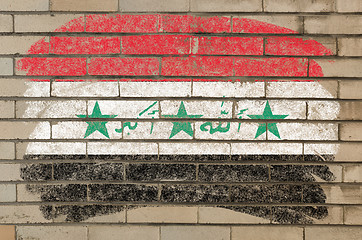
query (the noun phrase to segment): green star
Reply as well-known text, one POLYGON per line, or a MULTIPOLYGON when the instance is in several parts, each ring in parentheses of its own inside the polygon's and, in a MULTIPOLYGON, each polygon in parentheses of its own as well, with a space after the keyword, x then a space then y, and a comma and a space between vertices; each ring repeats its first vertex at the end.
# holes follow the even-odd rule
MULTIPOLYGON (((84 138, 88 137, 90 135, 96 131, 98 131, 108 138, 109 138, 109 135, 106 126, 107 121, 101 121, 103 122, 97 121, 93 121, 95 122, 87 122, 88 125, 84 138)), ((118 115, 102 115, 98 102, 99 101, 97 101, 93 109, 93 111, 91 115, 77 115, 77 117, 82 118, 114 118, 118 115)))
MULTIPOLYGON (((287 117, 289 115, 273 115, 268 101, 267 102, 262 115, 246 115, 252 119, 283 119, 287 117)), ((259 125, 255 138, 259 137, 262 134, 268 129, 270 132, 280 139, 280 136, 276 123, 259 123, 259 125)))
MULTIPOLYGON (((170 139, 174 136, 181 131, 183 131, 187 133, 188 135, 192 137, 193 135, 193 130, 190 122, 173 122, 173 128, 170 135, 170 139)), ((174 118, 199 118, 203 116, 204 115, 188 115, 185 108, 183 101, 182 100, 180 107, 179 107, 177 115, 163 115, 163 117, 174 118)))

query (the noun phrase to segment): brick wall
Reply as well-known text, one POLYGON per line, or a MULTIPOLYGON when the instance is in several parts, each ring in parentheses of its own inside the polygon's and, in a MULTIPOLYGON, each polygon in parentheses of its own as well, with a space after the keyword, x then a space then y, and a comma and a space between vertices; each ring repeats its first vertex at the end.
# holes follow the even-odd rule
POLYGON ((286 239, 291 240, 362 239, 362 67, 362 0, 203 0, 0 0, 0 240, 25 239, 169 239, 286 239))

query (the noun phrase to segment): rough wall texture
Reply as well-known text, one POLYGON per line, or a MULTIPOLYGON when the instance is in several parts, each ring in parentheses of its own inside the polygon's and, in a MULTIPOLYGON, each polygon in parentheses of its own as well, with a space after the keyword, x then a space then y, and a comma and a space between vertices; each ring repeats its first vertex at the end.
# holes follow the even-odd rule
POLYGON ((200 240, 272 239, 305 240, 362 239, 362 15, 362 2, 358 0, 80 0, 0 0, 0 240, 51 239, 75 239, 84 240, 111 239, 200 240))

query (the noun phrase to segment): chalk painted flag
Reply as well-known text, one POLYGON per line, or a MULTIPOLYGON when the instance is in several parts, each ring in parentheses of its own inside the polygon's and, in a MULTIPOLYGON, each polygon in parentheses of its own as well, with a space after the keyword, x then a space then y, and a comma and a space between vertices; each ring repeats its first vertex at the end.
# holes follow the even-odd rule
POLYGON ((89 15, 72 20, 32 45, 27 56, 17 59, 17 74, 26 75, 29 80, 23 95, 31 99, 17 103, 17 116, 32 120, 26 123, 33 127, 22 147, 24 158, 30 161, 21 168, 23 180, 36 182, 25 187, 29 194, 39 197, 43 203, 41 210, 45 218, 52 220, 60 218, 70 221, 87 221, 103 215, 112 216, 130 210, 130 216, 143 208, 158 212, 162 208, 181 207, 199 214, 201 222, 253 222, 256 217, 260 222, 298 223, 324 222, 332 208, 322 205, 329 202, 319 182, 338 180, 339 169, 327 166, 325 162, 332 161, 338 152, 338 125, 330 121, 338 118, 340 104, 329 100, 337 97, 333 83, 318 78, 323 77, 323 68, 311 57, 333 55, 332 51, 315 40, 301 38, 296 31, 252 18, 179 15, 89 15), (226 210, 234 219, 222 219, 226 210))

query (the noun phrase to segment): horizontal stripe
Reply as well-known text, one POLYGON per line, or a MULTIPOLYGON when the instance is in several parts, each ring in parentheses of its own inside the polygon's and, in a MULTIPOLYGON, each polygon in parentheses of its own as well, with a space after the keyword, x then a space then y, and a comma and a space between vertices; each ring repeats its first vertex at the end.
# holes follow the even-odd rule
POLYGON ((167 155, 136 155, 138 154, 130 155, 82 155, 71 155, 73 154, 65 155, 59 155, 51 154, 47 155, 43 154, 33 155, 28 154, 24 156, 24 159, 29 160, 94 160, 115 161, 119 161, 126 162, 130 163, 139 161, 140 162, 153 162, 151 161, 159 162, 191 162, 189 163, 198 162, 227 162, 256 161, 266 161, 271 162, 275 161, 288 162, 310 162, 333 161, 335 157, 333 154, 323 154, 319 156, 318 155, 308 154, 304 155, 300 154, 266 154, 262 155, 256 154, 234 155, 215 155, 167 155))

